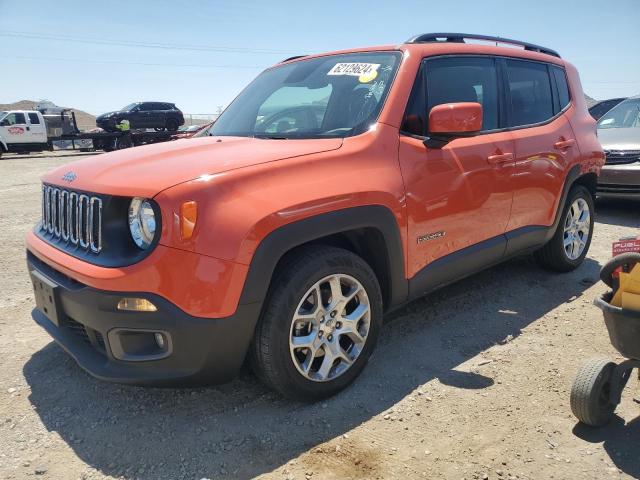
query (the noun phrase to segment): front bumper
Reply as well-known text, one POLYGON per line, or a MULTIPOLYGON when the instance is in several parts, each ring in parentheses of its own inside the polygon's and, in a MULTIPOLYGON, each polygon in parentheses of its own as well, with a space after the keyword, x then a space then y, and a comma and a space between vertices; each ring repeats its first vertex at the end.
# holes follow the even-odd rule
POLYGON ((121 383, 154 386, 180 386, 222 383, 235 377, 242 365, 253 334, 254 325, 259 313, 259 304, 239 305, 235 314, 225 318, 210 319, 190 316, 167 300, 155 294, 134 292, 126 293, 97 290, 78 282, 55 270, 28 252, 27 261, 29 272, 35 272, 39 278, 45 278, 55 286, 56 324, 42 311, 37 308, 32 311, 32 318, 49 333, 59 345, 69 353, 83 369, 99 379, 121 383), (170 346, 165 357, 153 359, 153 355, 133 355, 122 361, 121 332, 162 332, 170 346), (156 312, 138 312, 120 311, 115 307, 123 297, 146 298, 158 308, 156 312))
POLYGON ((605 165, 601 170, 597 187, 597 195, 600 197, 638 198, 640 198, 640 162, 627 165, 605 165))

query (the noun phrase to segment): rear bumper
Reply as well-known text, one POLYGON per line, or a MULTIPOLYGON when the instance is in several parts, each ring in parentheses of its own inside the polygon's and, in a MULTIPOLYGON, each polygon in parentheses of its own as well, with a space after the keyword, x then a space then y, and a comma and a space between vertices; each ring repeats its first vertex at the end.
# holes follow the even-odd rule
POLYGON ((94 289, 63 275, 32 255, 28 255, 27 263, 30 272, 35 271, 55 284, 57 311, 57 325, 37 308, 32 311, 32 318, 48 332, 59 345, 70 354, 83 369, 99 379, 121 383, 154 386, 178 386, 222 383, 235 377, 242 366, 259 312, 259 304, 240 305, 234 315, 216 319, 192 317, 167 300, 155 294, 134 292, 111 292, 94 289), (154 359, 148 355, 127 355, 127 360, 120 359, 123 351, 122 332, 136 334, 148 332, 162 332, 170 346, 165 357, 154 359), (145 298, 157 307, 157 312, 124 312, 116 309, 118 302, 125 296, 145 298))
POLYGON ((640 198, 640 162, 628 165, 604 166, 601 171, 598 181, 597 192, 597 196, 603 197, 640 198))

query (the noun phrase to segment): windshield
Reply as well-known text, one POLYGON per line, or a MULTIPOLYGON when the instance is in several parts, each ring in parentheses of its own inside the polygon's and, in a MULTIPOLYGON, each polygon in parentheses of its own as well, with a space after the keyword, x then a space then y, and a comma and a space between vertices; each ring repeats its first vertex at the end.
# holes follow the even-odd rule
POLYGON ((270 69, 264 72, 245 88, 216 121, 209 131, 209 135, 238 136, 281 139, 346 137, 361 133, 376 121, 396 72, 401 56, 400 52, 374 52, 366 53, 333 55, 294 62, 270 69))
POLYGON ((121 111, 129 111, 131 110, 139 104, 137 103, 132 103, 122 108, 121 111))
POLYGON ((622 102, 601 117, 597 124, 597 128, 601 129, 614 128, 625 128, 640 127, 640 98, 632 98, 622 102))

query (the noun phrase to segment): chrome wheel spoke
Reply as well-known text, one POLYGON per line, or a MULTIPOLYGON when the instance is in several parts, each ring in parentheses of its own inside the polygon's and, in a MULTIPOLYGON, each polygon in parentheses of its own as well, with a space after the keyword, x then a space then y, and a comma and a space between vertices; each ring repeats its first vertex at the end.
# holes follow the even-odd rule
POLYGON ((564 232, 563 245, 567 256, 570 260, 574 260, 580 257, 584 251, 590 234, 591 220, 591 215, 589 205, 583 198, 578 198, 572 204, 568 210, 564 223, 564 232))
POLYGON ((370 321, 370 311, 369 300, 366 292, 358 280, 346 274, 334 274, 324 278, 314 284, 302 298, 292 319, 289 344, 292 359, 297 370, 307 379, 315 381, 330 381, 347 371, 362 352, 368 336, 370 321))

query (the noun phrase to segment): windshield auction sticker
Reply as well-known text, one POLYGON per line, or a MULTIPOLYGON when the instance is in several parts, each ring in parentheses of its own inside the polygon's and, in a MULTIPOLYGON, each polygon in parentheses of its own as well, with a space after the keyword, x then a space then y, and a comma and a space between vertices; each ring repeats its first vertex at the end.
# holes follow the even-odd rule
POLYGON ((344 75, 362 77, 375 77, 380 64, 366 63, 336 63, 326 75, 344 75))

